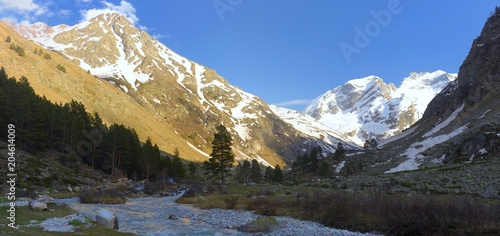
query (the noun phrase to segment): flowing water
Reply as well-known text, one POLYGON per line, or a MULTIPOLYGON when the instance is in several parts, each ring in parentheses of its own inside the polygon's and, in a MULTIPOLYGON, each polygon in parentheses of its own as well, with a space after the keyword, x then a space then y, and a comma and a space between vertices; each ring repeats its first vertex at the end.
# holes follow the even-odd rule
MULTIPOLYGON (((66 202, 74 209, 84 216, 94 219, 97 212, 103 208, 115 213, 118 219, 119 225, 119 231, 134 233, 140 235, 150 235, 154 236, 165 235, 250 235, 250 234, 236 231, 236 227, 246 224, 260 217, 252 212, 244 211, 227 210, 217 209, 205 210, 196 208, 191 205, 179 204, 174 202, 181 195, 169 197, 146 197, 134 199, 129 199, 126 204, 119 204, 115 205, 105 204, 83 204, 79 203, 77 198, 61 200, 57 200, 57 202, 66 202)), ((286 217, 275 217, 280 223, 279 227, 268 233, 261 235, 362 235, 362 234, 341 230, 326 227, 314 222, 302 221, 286 217)))

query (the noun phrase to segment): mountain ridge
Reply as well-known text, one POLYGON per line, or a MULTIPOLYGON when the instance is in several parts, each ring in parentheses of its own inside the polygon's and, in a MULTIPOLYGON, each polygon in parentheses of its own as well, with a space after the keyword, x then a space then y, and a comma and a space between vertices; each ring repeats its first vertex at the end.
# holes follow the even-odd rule
POLYGON ((487 20, 480 35, 473 41, 469 53, 460 68, 458 77, 454 82, 450 83, 438 94, 431 100, 421 119, 414 126, 402 133, 382 143, 382 150, 394 156, 386 163, 393 163, 385 166, 387 172, 394 172, 457 163, 467 163, 480 161, 497 156, 500 151, 500 125, 497 120, 500 115, 500 102, 497 97, 500 97, 500 77, 497 71, 499 58, 497 50, 499 43, 496 39, 500 30, 500 12, 498 7, 493 15, 487 20))
MULTIPOLYGON (((196 156, 198 160, 206 159, 210 150, 210 139, 216 124, 221 123, 227 126, 233 135, 235 152, 238 157, 245 159, 256 159, 268 166, 291 164, 293 158, 304 151, 313 148, 320 141, 303 134, 276 116, 266 103, 259 98, 231 85, 213 70, 183 57, 172 51, 145 32, 137 29, 120 14, 100 14, 87 22, 82 22, 74 26, 65 25, 50 27, 40 24, 28 26, 14 26, 18 31, 47 49, 55 51, 77 64, 88 73, 112 84, 148 111, 141 115, 152 115, 157 122, 165 123, 172 134, 185 141, 183 149, 191 149, 190 155, 196 156)), ((162 136, 153 138, 160 146, 162 136)), ((120 122, 126 124, 131 122, 120 122)))
POLYGON ((439 70, 431 73, 427 72, 414 73, 403 79, 399 87, 391 83, 387 84, 379 77, 373 75, 357 79, 350 80, 344 84, 326 92, 315 99, 304 109, 304 113, 308 114, 327 126, 348 136, 352 142, 362 146, 365 140, 373 138, 381 140, 388 138, 411 126, 421 118, 428 103, 432 98, 436 94, 450 82, 455 80, 457 75, 439 70))

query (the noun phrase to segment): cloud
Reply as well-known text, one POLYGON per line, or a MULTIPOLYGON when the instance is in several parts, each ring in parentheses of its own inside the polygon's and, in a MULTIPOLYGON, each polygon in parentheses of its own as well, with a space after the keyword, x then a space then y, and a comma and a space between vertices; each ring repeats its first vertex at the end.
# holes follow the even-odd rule
POLYGON ((70 16, 72 11, 70 10, 60 10, 59 13, 60 16, 66 17, 70 16))
POLYGON ((33 0, 0 0, 0 13, 4 13, 12 22, 29 21, 27 22, 38 21, 56 15, 48 8, 55 3, 51 1, 45 1, 42 3, 37 3, 33 0))
POLYGON ((131 3, 124 0, 122 0, 118 6, 114 4, 106 1, 100 1, 106 7, 101 9, 96 9, 80 10, 80 14, 82 15, 82 21, 87 21, 101 14, 112 13, 118 13, 122 15, 134 25, 138 27, 139 29, 143 30, 147 30, 147 27, 138 24, 139 19, 136 15, 136 10, 131 3))
POLYGON ((158 40, 158 39, 163 38, 171 38, 171 37, 170 35, 158 34, 153 34, 152 37, 158 40))
POLYGON ((302 105, 308 105, 311 101, 312 100, 296 99, 297 100, 292 100, 279 103, 273 105, 285 107, 287 106, 302 105))
POLYGON ((37 9, 41 7, 33 1, 31 0, 0 0, 0 9, 5 10, 12 10, 17 12, 21 11, 22 12, 29 12, 37 10, 37 9))

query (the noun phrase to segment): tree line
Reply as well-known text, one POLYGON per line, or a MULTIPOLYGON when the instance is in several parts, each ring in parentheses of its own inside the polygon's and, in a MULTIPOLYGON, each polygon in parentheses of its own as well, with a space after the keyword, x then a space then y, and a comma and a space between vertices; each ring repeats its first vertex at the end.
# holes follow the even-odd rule
MULTIPOLYGON (((212 151, 209 159, 203 163, 203 169, 205 170, 205 174, 211 177, 221 178, 220 179, 221 184, 225 184, 226 179, 232 169, 235 159, 232 149, 232 138, 227 128, 223 125, 218 125, 212 143, 212 151)), ((234 172, 236 181, 244 184, 253 183, 260 183, 262 180, 270 182, 283 182, 283 174, 280 166, 276 165, 274 169, 270 166, 265 169, 265 173, 263 176, 261 167, 257 160, 253 159, 252 162, 245 160, 239 163, 234 172)))
MULTIPOLYGON (((122 174, 134 180, 145 179, 154 180, 172 177, 182 178, 188 175, 196 175, 197 166, 193 163, 189 164, 187 170, 180 158, 178 150, 174 151, 174 155, 161 155, 159 147, 148 138, 142 146, 137 133, 134 129, 115 123, 109 126, 105 125, 98 113, 90 114, 82 103, 73 100, 68 103, 54 104, 45 97, 38 96, 30 85, 27 78, 23 76, 18 80, 9 77, 2 66, 0 70, 0 124, 5 131, 8 124, 15 124, 16 138, 15 143, 18 148, 34 154, 38 153, 46 158, 57 157, 61 163, 74 168, 78 162, 82 162, 93 168, 109 174, 122 174)), ((1 141, 7 141, 7 135, 5 134, 0 137, 1 141)))

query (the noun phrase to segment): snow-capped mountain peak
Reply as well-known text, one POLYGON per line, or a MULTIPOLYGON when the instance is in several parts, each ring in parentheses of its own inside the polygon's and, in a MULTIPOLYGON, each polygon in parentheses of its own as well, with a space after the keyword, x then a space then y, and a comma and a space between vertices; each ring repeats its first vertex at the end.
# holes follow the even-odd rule
POLYGON ((398 89, 393 83, 386 84, 381 77, 373 76, 350 80, 343 85, 328 91, 314 100, 306 107, 305 112, 330 128, 348 136, 351 140, 359 145, 363 144, 365 140, 373 138, 384 139, 396 134, 409 127, 421 118, 428 102, 450 82, 456 79, 457 74, 450 74, 443 71, 412 73, 404 79, 398 89))
MULTIPOLYGON (((230 130, 234 139, 234 150, 238 158, 255 159, 268 166, 283 165, 292 161, 296 154, 312 148, 322 141, 304 134, 282 120, 261 99, 230 84, 213 70, 179 55, 145 32, 137 28, 123 15, 113 12, 101 12, 73 26, 60 25, 52 27, 41 23, 29 25, 10 25, 19 33, 48 50, 56 51, 75 63, 90 74, 113 84, 124 92, 121 96, 129 96, 144 108, 143 114, 126 114, 132 116, 151 116, 172 130, 173 135, 158 134, 167 140, 164 144, 163 150, 172 150, 171 143, 175 142, 180 147, 189 147, 189 153, 201 154, 201 158, 206 158, 210 150, 210 139, 217 124, 223 124, 230 130)), ((121 108, 119 116, 123 117, 128 108, 121 108)), ((144 130, 149 135, 153 130, 144 130)), ((111 120, 117 120, 116 115, 111 120)))

